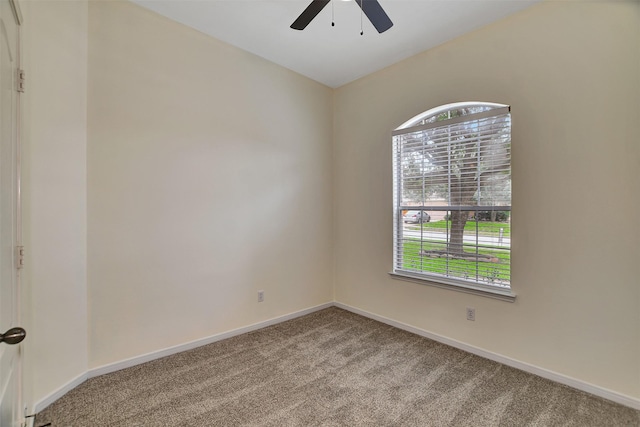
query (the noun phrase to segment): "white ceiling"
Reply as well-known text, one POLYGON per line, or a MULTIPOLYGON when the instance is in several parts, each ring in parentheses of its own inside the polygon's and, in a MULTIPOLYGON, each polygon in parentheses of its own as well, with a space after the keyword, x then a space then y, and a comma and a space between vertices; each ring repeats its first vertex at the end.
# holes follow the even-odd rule
POLYGON ((304 31, 291 30, 290 26, 311 0, 131 0, 139 5, 297 72, 326 85, 335 88, 483 26, 530 6, 541 0, 378 0, 394 24, 391 29, 379 35, 364 15, 363 22, 364 35, 360 35, 361 12, 354 0, 333 0, 333 10, 336 26, 331 27, 332 3, 327 5, 304 31))

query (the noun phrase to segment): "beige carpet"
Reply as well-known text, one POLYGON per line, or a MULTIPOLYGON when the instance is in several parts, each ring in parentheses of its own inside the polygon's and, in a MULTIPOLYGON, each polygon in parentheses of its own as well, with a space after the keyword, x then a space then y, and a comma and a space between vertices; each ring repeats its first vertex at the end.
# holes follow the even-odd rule
POLYGON ((70 392, 37 416, 36 427, 51 421, 52 427, 109 426, 373 426, 640 426, 640 412, 607 401, 336 308, 331 308, 277 325, 90 380, 70 392))

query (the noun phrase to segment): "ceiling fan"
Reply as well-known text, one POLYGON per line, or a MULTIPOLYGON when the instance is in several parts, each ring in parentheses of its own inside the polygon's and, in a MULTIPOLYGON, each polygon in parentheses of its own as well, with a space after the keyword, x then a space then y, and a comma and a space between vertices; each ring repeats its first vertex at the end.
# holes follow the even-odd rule
MULTIPOLYGON (((378 32, 383 33, 394 25, 377 0, 353 0, 359 5, 363 12, 371 22, 378 32)), ((294 22, 290 27, 297 30, 303 30, 319 13, 331 0, 313 0, 309 5, 294 22)))

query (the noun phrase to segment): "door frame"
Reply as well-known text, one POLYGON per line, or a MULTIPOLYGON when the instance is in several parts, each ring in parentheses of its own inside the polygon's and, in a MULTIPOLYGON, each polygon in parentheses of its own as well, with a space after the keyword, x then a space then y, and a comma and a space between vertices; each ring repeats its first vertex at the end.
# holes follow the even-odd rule
MULTIPOLYGON (((8 0, 11 9, 16 23, 16 58, 14 70, 16 74, 15 101, 15 139, 14 146, 15 152, 14 157, 15 165, 14 176, 15 184, 14 189, 15 193, 13 204, 15 202, 13 227, 15 227, 14 257, 15 281, 14 314, 15 326, 20 325, 23 319, 22 276, 23 263, 22 202, 22 95, 23 86, 20 81, 22 66, 22 27, 24 20, 19 0, 8 0)), ((24 388, 23 377, 24 349, 23 344, 18 344, 15 357, 16 367, 14 373, 17 382, 15 399, 16 405, 18 426, 26 426, 26 408, 24 400, 24 388)))

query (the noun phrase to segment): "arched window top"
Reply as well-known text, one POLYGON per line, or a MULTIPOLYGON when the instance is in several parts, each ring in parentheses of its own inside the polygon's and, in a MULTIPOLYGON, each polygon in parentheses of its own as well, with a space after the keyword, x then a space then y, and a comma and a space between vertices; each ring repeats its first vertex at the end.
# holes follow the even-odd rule
POLYGON ((458 102, 431 109, 412 118, 392 132, 394 227, 393 275, 414 280, 419 280, 461 290, 513 301, 515 297, 510 291, 511 263, 510 238, 503 235, 505 229, 510 230, 511 192, 511 114, 509 105, 483 102, 458 102))
POLYGON ((396 131, 412 127, 441 121, 456 117, 480 113, 492 110, 504 108, 509 106, 503 104, 483 102, 461 102, 443 105, 424 112, 410 119, 397 128, 396 131))

